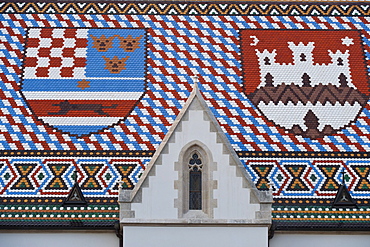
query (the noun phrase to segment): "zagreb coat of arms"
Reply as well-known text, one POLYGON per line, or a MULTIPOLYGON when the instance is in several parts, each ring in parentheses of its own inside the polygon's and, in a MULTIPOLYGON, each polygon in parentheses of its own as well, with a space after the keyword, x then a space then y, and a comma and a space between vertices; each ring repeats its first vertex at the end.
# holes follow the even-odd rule
POLYGON ((354 30, 241 30, 241 37, 244 92, 257 109, 265 116, 267 120, 291 133, 311 139, 315 139, 334 134, 355 122, 369 99, 369 82, 365 57, 362 43, 361 32, 354 30))
POLYGON ((144 29, 67 28, 30 28, 27 33, 21 88, 21 93, 33 113, 46 124, 65 133, 78 136, 88 135, 117 124, 128 116, 145 93, 146 88, 145 75, 145 67, 146 33, 144 29))

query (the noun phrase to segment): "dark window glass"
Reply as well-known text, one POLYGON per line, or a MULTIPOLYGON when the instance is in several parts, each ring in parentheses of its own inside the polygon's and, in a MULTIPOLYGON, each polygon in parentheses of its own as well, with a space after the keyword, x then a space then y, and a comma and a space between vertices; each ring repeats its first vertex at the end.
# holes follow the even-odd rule
POLYGON ((189 210, 201 210, 202 208, 202 170, 201 172, 202 167, 202 163, 200 159, 197 154, 193 154, 192 157, 189 162, 189 210))

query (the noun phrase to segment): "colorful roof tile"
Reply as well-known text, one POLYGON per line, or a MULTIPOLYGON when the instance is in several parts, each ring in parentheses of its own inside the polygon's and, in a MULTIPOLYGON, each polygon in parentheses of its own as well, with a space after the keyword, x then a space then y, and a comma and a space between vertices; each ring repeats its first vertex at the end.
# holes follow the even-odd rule
POLYGON ((275 201, 273 216, 279 229, 345 229, 368 229, 367 206, 370 200, 369 161, 370 141, 369 72, 370 44, 369 5, 365 3, 257 2, 215 2, 189 3, 171 2, 157 3, 33 2, 12 2, 0 2, 0 227, 6 229, 18 227, 40 228, 44 227, 111 228, 119 215, 117 203, 118 181, 123 181, 123 189, 133 189, 158 146, 161 142, 190 94, 193 75, 198 77, 200 91, 258 189, 265 190, 272 186, 275 201), (334 209, 331 205, 342 182, 341 170, 345 171, 345 184, 359 209, 334 209), (77 181, 88 205, 84 207, 61 207, 74 184, 72 175, 76 171, 78 175, 77 181))

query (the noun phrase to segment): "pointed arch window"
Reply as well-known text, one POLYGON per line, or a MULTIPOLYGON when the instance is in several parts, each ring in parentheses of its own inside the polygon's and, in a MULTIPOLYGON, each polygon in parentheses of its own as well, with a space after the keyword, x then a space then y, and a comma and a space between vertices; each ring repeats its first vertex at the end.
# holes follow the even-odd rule
POLYGON ((191 157, 189 161, 188 168, 189 166, 189 210, 202 210, 202 170, 203 166, 202 162, 197 153, 194 153, 191 157))
POLYGON ((178 176, 178 183, 175 184, 178 189, 178 198, 174 200, 179 210, 178 213, 179 218, 213 218, 213 211, 217 203, 213 196, 213 190, 217 188, 217 184, 213 179, 213 172, 217 164, 212 159, 212 154, 206 145, 197 141, 192 141, 183 147, 180 153, 179 162, 176 162, 176 169, 179 171, 178 176))

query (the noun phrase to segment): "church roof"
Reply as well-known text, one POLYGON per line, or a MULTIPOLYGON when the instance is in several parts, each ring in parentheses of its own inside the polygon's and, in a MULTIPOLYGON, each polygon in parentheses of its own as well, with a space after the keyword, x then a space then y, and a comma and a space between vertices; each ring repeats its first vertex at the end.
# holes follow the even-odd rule
POLYGON ((168 3, 137 2, 133 3, 59 2, 28 2, 13 1, 0 3, 0 228, 22 228, 65 227, 113 229, 114 222, 118 219, 118 181, 123 181, 123 189, 132 190, 183 107, 191 92, 193 74, 199 77, 199 90, 255 185, 259 190, 267 190, 272 186, 274 199, 273 218, 279 229, 321 229, 361 229, 370 221, 367 215, 370 196, 369 165, 370 135, 368 75, 369 57, 369 9, 367 4, 297 2, 283 3, 240 2, 168 3), (74 184, 73 174, 76 170, 78 183, 88 204, 81 207, 62 206, 74 184), (332 204, 339 188, 344 183, 358 208, 333 208, 332 204), (104 50, 97 44, 106 39, 104 50), (342 170, 346 174, 342 182, 342 170))

